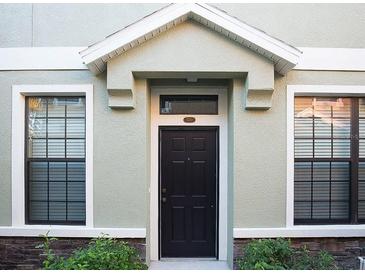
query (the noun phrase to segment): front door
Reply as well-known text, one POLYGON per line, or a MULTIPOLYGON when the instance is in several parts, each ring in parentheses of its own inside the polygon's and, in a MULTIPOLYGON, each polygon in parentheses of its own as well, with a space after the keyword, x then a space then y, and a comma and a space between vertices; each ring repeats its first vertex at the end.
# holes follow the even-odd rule
POLYGON ((217 257, 217 251, 217 189, 217 138, 218 134, 217 128, 207 127, 182 127, 178 128, 162 127, 160 131, 160 251, 161 257, 217 257))

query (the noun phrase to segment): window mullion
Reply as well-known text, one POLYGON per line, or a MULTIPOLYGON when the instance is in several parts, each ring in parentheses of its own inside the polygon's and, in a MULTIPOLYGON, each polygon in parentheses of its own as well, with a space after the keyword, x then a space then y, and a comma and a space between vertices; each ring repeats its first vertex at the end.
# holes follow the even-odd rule
POLYGON ((359 154, 359 98, 352 98, 351 103, 351 162, 351 179, 350 190, 351 200, 350 209, 351 223, 357 223, 358 221, 358 176, 359 154))

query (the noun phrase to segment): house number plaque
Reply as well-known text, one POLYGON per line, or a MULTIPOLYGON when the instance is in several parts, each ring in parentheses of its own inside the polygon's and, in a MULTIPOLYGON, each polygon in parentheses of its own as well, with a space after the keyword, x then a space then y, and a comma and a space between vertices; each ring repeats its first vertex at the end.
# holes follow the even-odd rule
POLYGON ((186 123, 194 123, 196 121, 195 117, 186 117, 182 120, 186 123))

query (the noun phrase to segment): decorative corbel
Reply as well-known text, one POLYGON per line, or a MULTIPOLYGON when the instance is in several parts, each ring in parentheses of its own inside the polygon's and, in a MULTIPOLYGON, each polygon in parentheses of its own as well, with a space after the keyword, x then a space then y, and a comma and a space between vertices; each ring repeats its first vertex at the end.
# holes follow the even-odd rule
POLYGON ((246 92, 245 105, 245 109, 248 110, 267 110, 271 108, 272 104, 272 97, 274 89, 270 88, 266 88, 268 89, 248 89, 246 92))
POLYGON ((130 89, 108 89, 108 106, 113 109, 131 109, 135 108, 135 104, 134 100, 133 91, 130 89))

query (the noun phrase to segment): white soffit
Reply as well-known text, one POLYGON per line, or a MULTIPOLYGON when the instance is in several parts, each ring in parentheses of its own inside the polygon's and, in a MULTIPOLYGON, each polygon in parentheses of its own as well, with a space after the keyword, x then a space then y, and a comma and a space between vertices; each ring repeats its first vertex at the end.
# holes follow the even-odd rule
POLYGON ((271 60, 275 65, 275 70, 281 74, 285 74, 297 64, 301 54, 300 50, 281 41, 231 16, 219 9, 206 4, 198 3, 179 3, 177 4, 171 4, 151 14, 107 37, 103 40, 88 47, 80 52, 82 60, 93 73, 98 74, 102 72, 106 69, 106 64, 110 59, 139 45, 181 23, 188 20, 194 20, 220 33, 246 47, 271 60))

